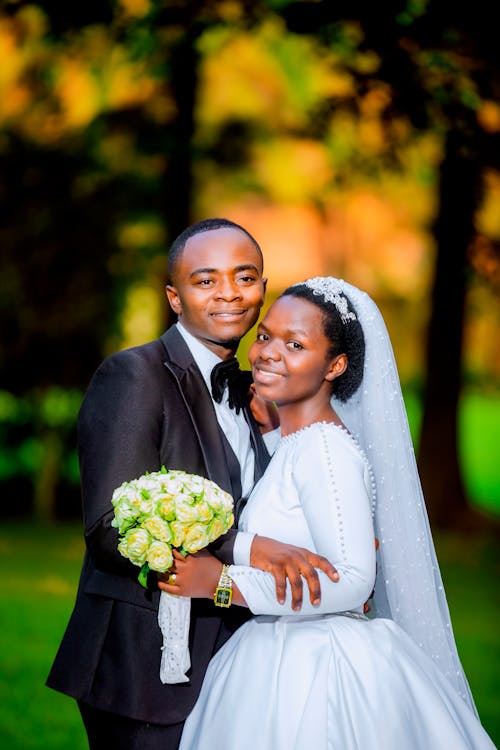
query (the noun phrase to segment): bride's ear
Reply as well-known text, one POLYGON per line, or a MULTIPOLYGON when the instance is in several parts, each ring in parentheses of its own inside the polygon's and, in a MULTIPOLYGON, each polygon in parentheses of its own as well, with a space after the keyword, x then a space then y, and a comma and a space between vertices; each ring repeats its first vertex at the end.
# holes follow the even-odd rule
POLYGON ((346 371, 348 364, 348 359, 346 354, 340 354, 331 360, 330 367, 324 379, 331 382, 341 375, 346 371))

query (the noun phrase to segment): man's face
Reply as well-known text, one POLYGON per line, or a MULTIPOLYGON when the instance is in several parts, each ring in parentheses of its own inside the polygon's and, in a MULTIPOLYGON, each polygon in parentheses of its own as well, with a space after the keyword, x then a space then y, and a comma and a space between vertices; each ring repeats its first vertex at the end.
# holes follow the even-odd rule
POLYGON ((245 233, 233 228, 221 228, 196 234, 188 240, 174 268, 172 283, 166 290, 171 307, 177 313, 182 324, 188 331, 219 356, 223 356, 226 350, 235 350, 239 341, 256 322, 264 300, 265 285, 261 257, 255 246, 245 233))

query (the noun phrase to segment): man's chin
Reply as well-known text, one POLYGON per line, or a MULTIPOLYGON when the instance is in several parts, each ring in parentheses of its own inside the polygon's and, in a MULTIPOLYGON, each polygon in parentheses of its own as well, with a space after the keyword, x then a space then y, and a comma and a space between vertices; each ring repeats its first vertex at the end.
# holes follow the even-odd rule
POLYGON ((217 329, 212 328, 209 337, 212 343, 220 346, 224 346, 225 348, 236 349, 244 335, 248 332, 245 326, 245 330, 241 330, 241 326, 228 326, 224 327, 222 326, 217 329))
POLYGON ((231 337, 229 338, 215 338, 211 340, 212 343, 222 347, 236 351, 239 345, 240 341, 242 337, 231 337))

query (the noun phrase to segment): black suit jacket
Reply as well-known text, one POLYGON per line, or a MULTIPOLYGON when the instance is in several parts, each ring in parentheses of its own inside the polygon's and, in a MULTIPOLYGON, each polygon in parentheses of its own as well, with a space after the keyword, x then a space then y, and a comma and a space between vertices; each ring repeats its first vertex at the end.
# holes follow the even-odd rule
MULTIPOLYGON (((227 611, 218 609, 208 600, 192 600, 190 638, 191 669, 188 674, 190 682, 177 685, 163 685, 159 678, 162 638, 157 619, 159 591, 146 591, 137 582, 138 569, 117 552, 118 533, 111 525, 113 514, 111 499, 113 490, 123 482, 160 468, 177 469, 209 477, 230 493, 232 488, 223 442, 210 395, 188 348, 176 328, 171 328, 159 340, 109 356, 98 368, 89 386, 79 414, 78 435, 86 552, 74 609, 47 681, 47 685, 96 707, 144 721, 165 724, 183 721, 195 703, 209 661, 214 652, 249 615, 244 608, 234 607, 227 611)), ((217 554, 224 561, 231 562, 234 533, 230 533, 219 542, 217 554)))

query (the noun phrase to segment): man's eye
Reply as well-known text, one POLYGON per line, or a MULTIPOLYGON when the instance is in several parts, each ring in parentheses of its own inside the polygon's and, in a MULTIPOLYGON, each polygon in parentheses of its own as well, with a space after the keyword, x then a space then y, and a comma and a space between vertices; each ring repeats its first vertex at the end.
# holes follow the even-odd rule
POLYGON ((213 282, 213 280, 209 279, 201 279, 198 283, 199 285, 204 286, 210 286, 213 282))
POLYGON ((246 275, 238 278, 238 281, 244 283, 252 283, 256 280, 254 276, 252 275, 246 275))

